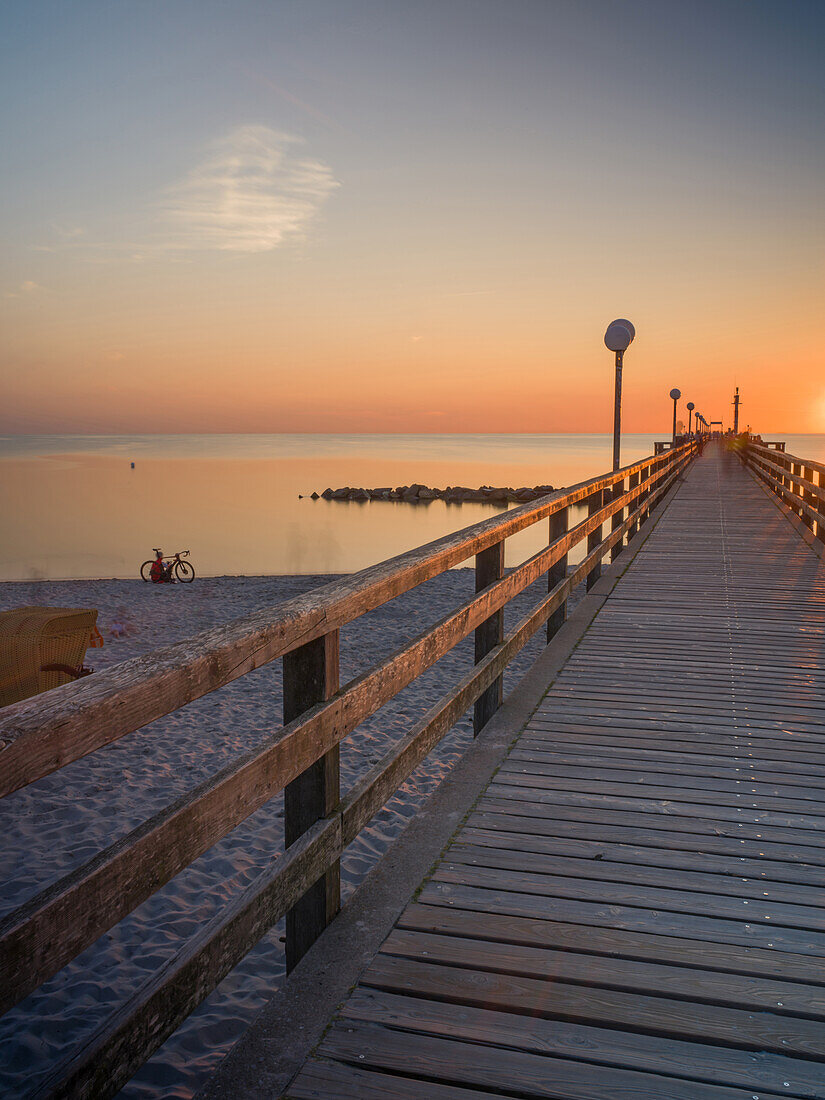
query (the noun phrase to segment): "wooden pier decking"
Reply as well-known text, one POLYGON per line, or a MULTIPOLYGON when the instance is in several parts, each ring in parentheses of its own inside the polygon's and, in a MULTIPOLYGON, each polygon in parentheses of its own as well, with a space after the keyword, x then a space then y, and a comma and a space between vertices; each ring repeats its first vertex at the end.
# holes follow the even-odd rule
POLYGON ((750 474, 715 450, 694 462, 655 528, 518 739, 505 762, 285 1095, 293 1099, 476 1100, 481 1097, 664 1098, 671 1100, 774 1100, 778 1097, 825 1097, 825 564, 750 474))

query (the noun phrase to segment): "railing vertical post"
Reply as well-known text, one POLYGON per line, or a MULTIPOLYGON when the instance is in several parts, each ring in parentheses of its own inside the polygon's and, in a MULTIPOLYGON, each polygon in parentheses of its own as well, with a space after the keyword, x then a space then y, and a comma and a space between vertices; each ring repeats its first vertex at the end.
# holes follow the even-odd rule
MULTIPOLYGON (((549 517, 549 544, 553 543, 568 531, 569 519, 569 509, 565 507, 549 517)), ((568 565, 568 555, 564 554, 548 571, 548 592, 566 578, 568 565)), ((567 616, 567 601, 565 600, 560 606, 549 618, 547 624, 547 642, 549 643, 564 623, 567 616)))
MULTIPOLYGON (((799 479, 802 475, 802 462, 793 462, 793 475, 796 479, 793 485, 793 491, 796 495, 804 498, 805 492, 803 488, 799 483, 799 479)), ((804 520, 805 514, 800 505, 796 502, 796 513, 800 518, 804 520)))
MULTIPOLYGON (((650 495, 650 489, 646 488, 640 495, 639 500, 641 505, 643 506, 640 515, 640 525, 646 522, 649 517, 649 507, 648 502, 650 495)), ((649 465, 642 468, 640 475, 640 479, 641 483, 646 482, 650 475, 650 467, 649 465)))
MULTIPOLYGON (((813 509, 816 505, 816 498, 810 489, 803 488, 802 496, 807 505, 813 509)), ((802 522, 812 531, 814 527, 814 520, 806 513, 802 513, 802 522)), ((805 479, 809 481, 813 481, 814 473, 813 468, 804 466, 802 472, 805 479)))
MULTIPOLYGON (((291 722, 310 707, 333 696, 339 688, 339 637, 337 629, 284 655, 283 660, 283 707, 285 723, 291 722)), ((340 801, 339 749, 337 745, 288 784, 284 791, 285 844, 288 848, 319 819, 328 816, 340 801)), ((286 914, 286 969, 290 972, 340 909, 340 866, 336 861, 286 914)))
MULTIPOLYGON (((505 544, 504 539, 476 555, 475 582, 476 593, 480 592, 503 576, 505 544)), ((502 643, 504 635, 503 607, 497 611, 475 629, 475 662, 477 663, 498 645, 502 643)), ((500 675, 482 694, 474 703, 474 736, 478 734, 503 703, 503 675, 500 675)))
MULTIPOLYGON (((588 509, 588 516, 592 516, 602 508, 604 492, 599 490, 587 497, 588 509)), ((587 550, 588 554, 601 544, 603 536, 603 525, 600 525, 587 536, 587 550)), ((586 591, 590 590, 600 577, 601 573, 601 562, 598 562, 589 573, 586 580, 586 591)))
POLYGON ((783 456, 781 464, 785 472, 782 478, 782 482, 785 492, 783 495, 784 502, 788 507, 792 507, 792 501, 790 496, 791 484, 789 473, 791 469, 791 463, 783 456))
MULTIPOLYGON (((794 481, 796 469, 796 464, 789 461, 788 466, 789 475, 786 481, 789 490, 789 494, 793 494, 795 493, 794 481)), ((794 513, 798 515, 798 508, 795 501, 793 499, 792 495, 789 495, 788 499, 788 503, 794 513)))
MULTIPOLYGON (((639 486, 640 478, 639 471, 629 475, 628 484, 628 490, 631 491, 639 486)), ((636 534, 638 529, 638 523, 635 521, 629 525, 627 537, 629 542, 636 534)), ((629 511, 633 511, 637 509, 639 505, 639 498, 637 497, 629 506, 629 511)))
MULTIPOLYGON (((611 532, 615 531, 624 523, 625 513, 624 506, 611 516, 611 532)), ((613 484, 610 499, 614 501, 624 496, 625 490, 625 481, 623 479, 613 484)), ((619 540, 611 549, 611 562, 614 562, 622 552, 623 548, 623 540, 619 540)))
MULTIPOLYGON (((820 541, 825 542, 825 514, 823 514, 823 506, 818 500, 815 506, 817 511, 818 517, 815 527, 815 535, 820 541)), ((821 469, 817 474, 817 483, 820 488, 825 487, 825 473, 821 469)))

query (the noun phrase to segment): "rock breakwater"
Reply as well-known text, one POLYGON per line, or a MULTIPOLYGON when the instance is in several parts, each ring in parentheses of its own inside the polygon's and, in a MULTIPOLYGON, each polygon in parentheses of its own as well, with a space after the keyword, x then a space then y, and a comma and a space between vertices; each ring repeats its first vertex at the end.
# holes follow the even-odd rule
POLYGON ((475 502, 499 505, 530 502, 555 491, 553 485, 539 485, 532 487, 503 487, 483 486, 476 488, 461 486, 449 486, 444 489, 430 487, 422 484, 414 484, 394 487, 364 488, 347 486, 334 489, 326 488, 322 493, 312 492, 310 499, 321 499, 337 501, 397 501, 414 504, 425 503, 438 499, 451 503, 475 502))

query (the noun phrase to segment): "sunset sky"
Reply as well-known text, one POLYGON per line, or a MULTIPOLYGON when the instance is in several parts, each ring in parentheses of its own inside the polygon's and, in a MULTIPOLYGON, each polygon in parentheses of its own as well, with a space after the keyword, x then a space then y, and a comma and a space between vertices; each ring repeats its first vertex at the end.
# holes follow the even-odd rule
POLYGON ((612 358, 601 342, 607 322, 619 315, 634 320, 638 337, 626 356, 624 426, 630 432, 670 427, 669 389, 677 385, 709 419, 728 418, 734 384, 743 390, 743 420, 764 431, 825 431, 825 65, 825 4, 820 0, 366 0, 6 2, 0 15, 3 151, 0 161, 1 432, 607 431, 612 423, 612 358))

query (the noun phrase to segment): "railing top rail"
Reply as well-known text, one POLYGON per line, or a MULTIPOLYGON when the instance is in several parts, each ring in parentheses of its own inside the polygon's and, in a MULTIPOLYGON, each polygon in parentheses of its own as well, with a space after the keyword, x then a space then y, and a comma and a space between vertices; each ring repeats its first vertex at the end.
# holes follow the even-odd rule
POLYGON ((768 453, 771 457, 771 461, 776 461, 777 457, 782 460, 810 468, 821 473, 825 473, 825 463, 802 457, 786 452, 778 452, 773 448, 763 444, 750 443, 749 446, 758 451, 763 451, 768 453))
POLYGON ((63 757, 60 749, 55 750, 54 769, 151 722, 314 639, 336 629, 517 532, 647 467, 652 472, 673 462, 691 443, 660 456, 647 458, 485 520, 272 607, 265 608, 146 655, 132 659, 87 678, 4 708, 0 714, 0 795, 16 788, 9 767, 15 744, 48 735, 50 744, 72 745, 71 754, 63 757))

